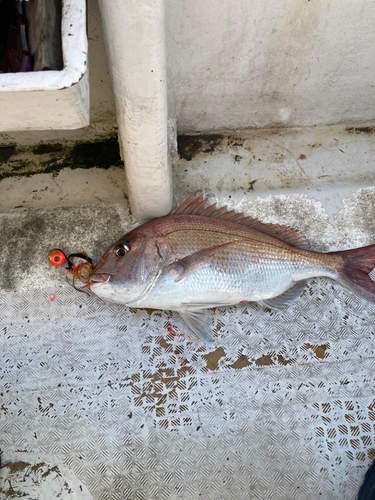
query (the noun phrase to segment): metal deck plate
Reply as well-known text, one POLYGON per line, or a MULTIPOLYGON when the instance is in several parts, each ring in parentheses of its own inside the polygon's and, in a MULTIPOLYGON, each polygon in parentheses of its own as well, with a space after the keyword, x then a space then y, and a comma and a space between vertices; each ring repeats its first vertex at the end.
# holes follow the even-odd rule
POLYGON ((78 293, 69 287, 2 293, 0 299, 1 332, 0 341, 0 446, 3 454, 19 450, 49 454, 64 462, 87 486, 97 500, 148 499, 315 499, 354 499, 367 469, 375 455, 375 393, 374 389, 375 307, 328 280, 311 280, 300 300, 282 312, 266 310, 255 304, 210 311, 215 338, 213 348, 183 337, 190 334, 177 314, 130 309, 78 293), (50 293, 57 295, 52 303, 50 293))

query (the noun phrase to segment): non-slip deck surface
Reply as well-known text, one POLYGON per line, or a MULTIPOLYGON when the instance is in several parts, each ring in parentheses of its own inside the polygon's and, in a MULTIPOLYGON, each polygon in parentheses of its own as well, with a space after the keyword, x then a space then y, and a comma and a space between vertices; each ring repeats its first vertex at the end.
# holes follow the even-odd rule
POLYGON ((328 280, 312 280, 299 300, 282 312, 268 311, 255 304, 210 311, 215 337, 213 348, 184 338, 189 332, 177 314, 133 310, 78 293, 68 286, 23 292, 2 292, 0 298, 0 447, 4 457, 8 452, 23 451, 45 453, 64 463, 84 482, 96 500, 141 499, 297 499, 354 500, 365 473, 375 456, 375 307, 328 280))

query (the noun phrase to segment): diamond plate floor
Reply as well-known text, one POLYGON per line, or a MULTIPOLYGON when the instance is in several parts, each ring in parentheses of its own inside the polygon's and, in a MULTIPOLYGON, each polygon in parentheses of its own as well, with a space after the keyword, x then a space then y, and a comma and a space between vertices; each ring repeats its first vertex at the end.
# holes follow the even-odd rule
POLYGON ((359 299, 328 280, 312 280, 300 299, 282 312, 269 311, 255 305, 213 310, 210 314, 216 338, 213 348, 185 338, 186 328, 178 316, 163 312, 136 311, 81 294, 68 287, 20 292, 2 292, 0 300, 1 331, 0 342, 0 445, 2 453, 20 450, 51 454, 63 461, 87 486, 97 500, 148 499, 328 499, 355 499, 365 473, 375 455, 375 357, 375 307, 359 299), (50 293, 56 294, 56 301, 50 302, 50 293))

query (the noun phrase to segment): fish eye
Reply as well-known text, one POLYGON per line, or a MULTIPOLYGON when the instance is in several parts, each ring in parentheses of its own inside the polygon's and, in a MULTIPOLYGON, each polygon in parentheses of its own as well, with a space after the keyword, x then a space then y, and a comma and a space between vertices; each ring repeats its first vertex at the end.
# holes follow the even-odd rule
POLYGON ((123 257, 130 249, 130 248, 129 244, 126 243, 122 245, 115 251, 115 254, 119 257, 123 257))

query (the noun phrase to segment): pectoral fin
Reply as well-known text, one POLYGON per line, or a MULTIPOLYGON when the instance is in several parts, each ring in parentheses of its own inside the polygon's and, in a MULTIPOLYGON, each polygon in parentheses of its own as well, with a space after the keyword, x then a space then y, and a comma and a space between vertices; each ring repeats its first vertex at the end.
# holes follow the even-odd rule
POLYGON ((214 344, 213 343, 213 334, 211 329, 207 322, 207 317, 205 313, 201 311, 181 311, 180 315, 191 330, 196 336, 210 345, 214 344))
POLYGON ((175 280, 177 282, 181 280, 201 267, 211 260, 211 259, 217 252, 225 247, 235 242, 231 241, 223 244, 203 249, 187 256, 171 264, 168 268, 173 269, 177 272, 178 276, 175 280))
POLYGON ((273 309, 279 310, 293 303, 301 294, 307 282, 308 281, 304 280, 296 283, 284 293, 270 299, 260 301, 260 303, 266 307, 273 309))

